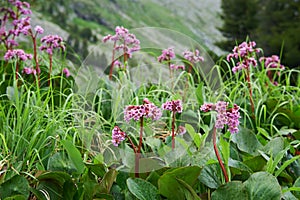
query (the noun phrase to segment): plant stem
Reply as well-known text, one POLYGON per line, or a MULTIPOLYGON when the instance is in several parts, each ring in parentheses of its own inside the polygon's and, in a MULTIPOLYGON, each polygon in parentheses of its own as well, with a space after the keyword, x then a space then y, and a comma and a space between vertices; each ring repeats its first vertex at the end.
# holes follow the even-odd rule
POLYGON ((49 54, 49 65, 50 63, 49 72, 49 77, 48 84, 50 87, 51 80, 52 66, 52 54, 49 54))
POLYGON ((255 118, 255 110, 254 106, 253 95, 251 83, 250 78, 250 72, 248 68, 246 71, 246 79, 248 84, 249 94, 251 107, 252 113, 252 117, 255 118))
POLYGON ((188 73, 191 74, 192 70, 192 64, 188 64, 189 66, 188 73))
POLYGON ((17 60, 16 65, 16 79, 18 82, 18 76, 19 66, 19 62, 17 60))
POLYGON ((133 149, 135 154, 137 153, 137 151, 136 147, 131 139, 127 134, 126 137, 127 139, 128 137, 129 142, 131 145, 133 149))
MULTIPOLYGON (((175 132, 174 134, 175 128, 175 113, 176 112, 172 111, 172 150, 176 149, 175 148, 175 132)), ((175 106, 174 104, 173 106, 175 106)))
POLYGON ((184 92, 183 96, 182 101, 185 102, 186 93, 187 93, 189 85, 189 82, 192 70, 192 64, 188 64, 189 66, 187 79, 185 85, 184 92))
POLYGON ((109 76, 109 80, 112 80, 113 69, 115 60, 114 61, 115 52, 116 42, 114 42, 114 45, 112 55, 112 62, 110 68, 109 76))
POLYGON ((139 163, 141 152, 142 143, 143 131, 143 115, 140 119, 140 128, 139 143, 137 151, 135 154, 135 177, 138 178, 139 176, 139 163))
POLYGON ((39 66, 37 54, 37 50, 36 37, 32 35, 32 34, 31 32, 32 42, 33 40, 34 55, 34 59, 36 66, 36 71, 38 78, 38 87, 40 84, 40 79, 39 66))
POLYGON ((123 43, 124 46, 123 51, 123 55, 124 67, 125 73, 127 69, 125 68, 127 67, 126 64, 128 58, 126 57, 128 57, 126 51, 125 52, 126 44, 124 39, 124 45, 123 43))
POLYGON ((213 142, 214 150, 220 166, 222 170, 223 174, 225 178, 225 181, 226 183, 229 182, 228 176, 225 168, 220 156, 216 143, 216 134, 217 130, 216 127, 214 127, 213 132, 213 142))

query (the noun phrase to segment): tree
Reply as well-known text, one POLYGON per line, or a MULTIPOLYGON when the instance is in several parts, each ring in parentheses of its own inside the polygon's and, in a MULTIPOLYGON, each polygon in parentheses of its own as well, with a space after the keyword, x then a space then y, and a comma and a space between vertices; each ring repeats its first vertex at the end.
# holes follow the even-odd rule
POLYGON ((299 25, 300 19, 300 0, 292 0, 288 1, 284 0, 260 0, 261 10, 260 8, 259 14, 260 22, 256 32, 257 32, 257 38, 256 40, 259 46, 261 46, 264 50, 264 54, 268 56, 275 54, 279 55, 282 50, 282 58, 281 56, 282 63, 290 67, 296 67, 300 65, 300 33, 299 35, 300 29, 299 25))
POLYGON ((223 26, 219 29, 227 39, 226 41, 222 41, 217 43, 218 46, 227 51, 229 51, 238 43, 240 43, 245 40, 249 35, 250 39, 254 33, 254 31, 258 25, 257 13, 258 9, 258 4, 257 0, 223 0, 221 5, 222 11, 221 17, 223 20, 223 26))

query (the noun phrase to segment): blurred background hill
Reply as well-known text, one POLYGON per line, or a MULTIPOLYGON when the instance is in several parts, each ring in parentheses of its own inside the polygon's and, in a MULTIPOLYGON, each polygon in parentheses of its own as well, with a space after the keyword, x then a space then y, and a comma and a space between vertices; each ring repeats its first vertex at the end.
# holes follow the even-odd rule
POLYGON ((82 59, 89 54, 89 48, 94 45, 101 42, 103 36, 113 32, 116 26, 123 26, 129 29, 144 27, 160 27, 167 28, 178 31, 192 38, 204 46, 214 59, 227 54, 236 44, 245 40, 248 36, 257 42, 257 46, 263 48, 266 56, 274 54, 281 55, 282 63, 291 67, 297 67, 300 63, 300 0, 294 0, 184 0, 108 0, 31 0, 30 2, 35 13, 37 23, 41 23, 45 30, 50 32, 55 30, 57 34, 61 34, 67 42, 70 48, 69 49, 68 57, 75 61, 77 57, 74 52, 82 59))

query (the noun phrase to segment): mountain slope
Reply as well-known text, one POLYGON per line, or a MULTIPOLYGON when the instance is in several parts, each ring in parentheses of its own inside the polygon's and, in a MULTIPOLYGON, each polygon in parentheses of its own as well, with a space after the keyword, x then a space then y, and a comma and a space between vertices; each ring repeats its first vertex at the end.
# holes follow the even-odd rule
POLYGON ((145 27, 160 27, 172 29, 187 35, 214 52, 218 55, 222 54, 222 50, 214 45, 215 42, 223 39, 222 35, 217 29, 222 23, 219 16, 221 0, 184 0, 166 0, 164 1, 156 0, 82 0, 49 1, 43 0, 33 6, 47 17, 62 27, 65 31, 69 32, 73 40, 79 40, 88 39, 90 44, 94 42, 91 37, 85 38, 85 31, 90 30, 93 36, 100 39, 105 35, 113 32, 115 26, 123 26, 129 29, 145 27))

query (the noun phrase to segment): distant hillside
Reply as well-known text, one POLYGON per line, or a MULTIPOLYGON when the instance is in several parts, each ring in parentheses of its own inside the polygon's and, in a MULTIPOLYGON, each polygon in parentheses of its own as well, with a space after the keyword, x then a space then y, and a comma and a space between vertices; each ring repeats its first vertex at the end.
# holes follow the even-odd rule
MULTIPOLYGON (((213 43, 223 39, 222 35, 217 29, 222 23, 219 16, 221 0, 166 0, 162 1, 158 0, 63 0, 53 1, 41 0, 31 2, 33 9, 39 11, 38 18, 44 20, 45 23, 50 20, 62 28, 63 34, 76 50, 81 47, 94 44, 98 40, 102 38, 102 36, 113 32, 114 28, 119 25, 130 29, 144 27, 158 27, 169 28, 180 32, 187 35, 214 52, 215 54, 219 55, 223 52, 213 43)), ((84 55, 88 52, 78 52, 84 55)))

